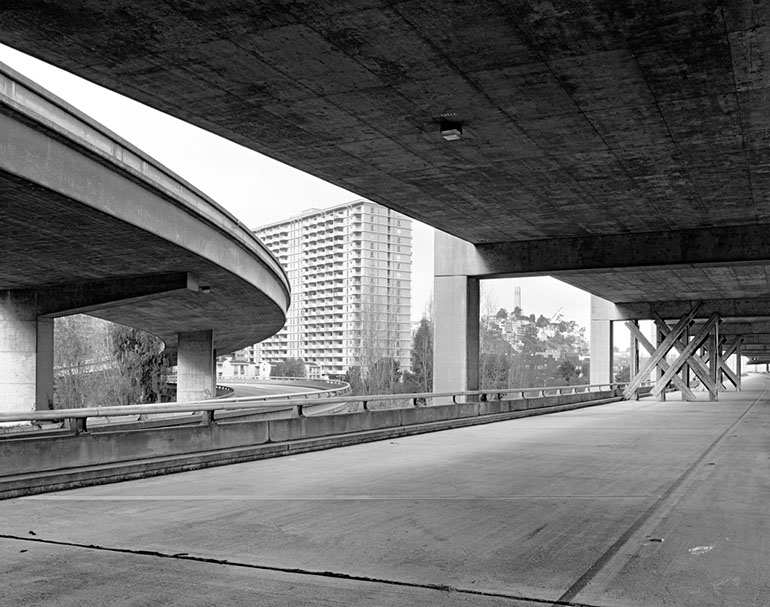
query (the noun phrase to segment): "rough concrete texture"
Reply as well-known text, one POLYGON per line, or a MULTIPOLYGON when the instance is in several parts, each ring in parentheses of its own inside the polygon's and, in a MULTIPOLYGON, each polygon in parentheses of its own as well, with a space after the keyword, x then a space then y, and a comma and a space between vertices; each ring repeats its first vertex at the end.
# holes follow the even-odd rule
POLYGON ((0 502, 0 571, 8 582, 0 586, 0 603, 11 605, 212 605, 216 604, 323 605, 540 605, 553 603, 609 607, 764 605, 770 590, 767 463, 762 453, 770 419, 767 376, 754 376, 743 393, 725 393, 719 402, 625 402, 584 410, 411 437, 165 477, 0 502))
MULTIPOLYGON (((0 41, 475 243, 544 242, 548 252, 516 256, 538 272, 548 263, 598 253, 601 263, 628 249, 604 237, 636 235, 637 248, 667 264, 689 239, 667 242, 671 231, 717 230, 700 239, 716 248, 704 263, 717 264, 751 249, 751 243, 717 231, 731 226, 752 227, 761 234, 770 220, 768 195, 768 10, 757 0, 735 0, 727 3, 651 0, 474 2, 412 1, 254 3, 209 1, 157 3, 151 0, 118 0, 105 4, 82 0, 55 3, 33 0, 4 10, 0 41), (442 114, 464 123, 462 140, 447 142, 438 133, 442 114)), ((588 274, 569 277, 574 283, 612 301, 637 301, 649 292, 704 297, 703 291, 736 290, 755 296, 767 270, 760 266, 719 272, 683 266, 645 279, 645 273, 622 272, 607 281, 588 274)))
POLYGON ((187 332, 178 334, 178 341, 177 402, 204 400, 216 397, 216 366, 213 345, 214 338, 211 330, 187 332))

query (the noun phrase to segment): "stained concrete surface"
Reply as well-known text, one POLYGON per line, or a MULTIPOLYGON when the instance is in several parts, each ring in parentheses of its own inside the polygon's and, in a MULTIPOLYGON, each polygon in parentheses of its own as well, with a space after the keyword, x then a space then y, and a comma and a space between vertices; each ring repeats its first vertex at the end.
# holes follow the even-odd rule
POLYGON ((190 473, 0 502, 0 605, 208 605, 399 604, 538 605, 554 603, 600 606, 716 605, 765 605, 770 584, 770 538, 767 534, 770 482, 767 434, 770 412, 765 394, 770 378, 754 375, 741 393, 722 393, 720 402, 629 402, 190 473))

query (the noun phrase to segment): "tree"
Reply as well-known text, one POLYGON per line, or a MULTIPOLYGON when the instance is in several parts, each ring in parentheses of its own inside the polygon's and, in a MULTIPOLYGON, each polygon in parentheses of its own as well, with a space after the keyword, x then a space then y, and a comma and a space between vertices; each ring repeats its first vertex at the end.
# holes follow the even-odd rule
POLYGON ((511 346, 504 338, 499 328, 494 324, 489 324, 481 327, 479 339, 479 381, 481 389, 508 387, 509 379, 510 358, 512 350, 511 346))
POLYGON ((128 380, 128 384, 115 397, 124 404, 160 402, 165 386, 169 365, 162 340, 152 334, 133 328, 115 324, 112 330, 112 340, 113 352, 120 375, 128 380))
POLYGON ((508 311, 504 308, 500 308, 496 314, 497 319, 502 321, 507 320, 508 316, 508 311))
POLYGON ((166 388, 168 361, 163 352, 164 346, 160 339, 144 332, 85 315, 75 315, 55 319, 54 344, 54 406, 58 408, 93 406, 107 406, 159 401, 166 388))
POLYGON ((411 354, 411 374, 409 375, 410 385, 414 387, 416 392, 428 392, 432 391, 433 381, 433 326, 431 321, 423 317, 413 339, 411 354))
POLYGON ((270 376, 273 377, 293 377, 302 378, 306 376, 305 364, 303 359, 299 358, 289 358, 272 365, 270 376))
POLYGON ((357 395, 363 394, 363 387, 361 370, 361 366, 350 366, 345 374, 344 381, 350 385, 352 394, 357 395))
POLYGON ((370 278, 371 282, 364 282, 360 305, 353 317, 358 337, 355 345, 357 352, 357 370, 353 373, 351 385, 354 394, 368 395, 397 393, 403 391, 402 376, 399 359, 406 350, 408 343, 402 343, 398 324, 393 322, 394 316, 399 313, 399 304, 397 294, 392 287, 379 287, 376 278, 370 278))
POLYGON ((572 384, 579 378, 581 371, 580 367, 579 367, 570 361, 565 359, 557 368, 558 378, 563 381, 563 384, 568 385, 572 384))
POLYGON ((113 401, 110 390, 115 388, 116 374, 111 350, 110 323, 85 315, 73 315, 54 319, 54 402, 50 404, 56 408, 77 408, 81 407, 120 404, 113 401))

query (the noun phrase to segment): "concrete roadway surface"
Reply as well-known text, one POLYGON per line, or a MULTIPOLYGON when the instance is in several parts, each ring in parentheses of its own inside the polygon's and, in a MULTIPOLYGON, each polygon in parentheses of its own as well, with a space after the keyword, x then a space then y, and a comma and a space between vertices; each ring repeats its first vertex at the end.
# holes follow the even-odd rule
POLYGON ((208 606, 212 605, 333 606, 465 605, 523 607, 550 605, 629 606, 765 606, 770 604, 770 377, 757 375, 747 380, 743 393, 722 393, 719 403, 668 401, 628 402, 268 460, 0 502, 0 604, 4 606, 208 606))

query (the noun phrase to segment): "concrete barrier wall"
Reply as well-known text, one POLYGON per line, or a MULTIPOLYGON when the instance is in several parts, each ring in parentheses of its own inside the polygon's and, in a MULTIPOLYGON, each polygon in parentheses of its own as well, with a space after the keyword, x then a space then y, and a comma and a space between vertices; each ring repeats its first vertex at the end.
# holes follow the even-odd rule
MULTIPOLYGON (((333 436, 362 434, 361 441, 374 439, 361 433, 401 428, 395 435, 403 435, 423 431, 419 427, 453 420, 492 421, 519 411, 603 400, 616 396, 610 391, 526 399, 478 402, 407 409, 395 409, 312 417, 298 417, 280 420, 223 422, 206 425, 144 429, 115 432, 104 431, 42 438, 23 438, 0 441, 0 481, 11 476, 112 464, 207 453, 272 444, 276 445, 333 436)), ((356 442, 352 436, 344 444, 356 442)))

